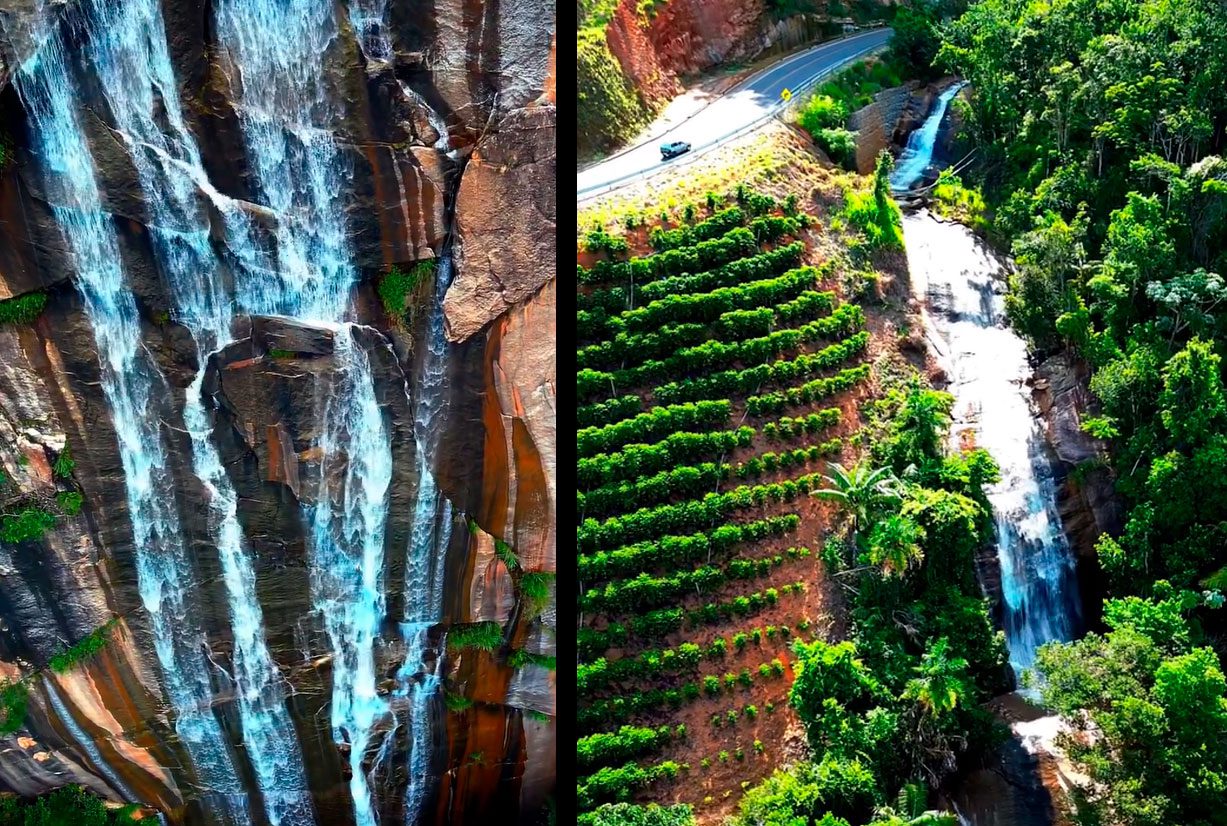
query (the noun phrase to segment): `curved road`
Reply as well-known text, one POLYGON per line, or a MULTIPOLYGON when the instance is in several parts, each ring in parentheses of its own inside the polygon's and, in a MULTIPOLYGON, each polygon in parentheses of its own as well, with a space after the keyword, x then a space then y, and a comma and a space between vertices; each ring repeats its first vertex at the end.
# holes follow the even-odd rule
POLYGON ((786 88, 796 93, 814 83, 833 70, 869 52, 885 46, 893 31, 887 28, 880 28, 839 40, 827 42, 778 63, 749 78, 671 130, 651 140, 627 150, 578 174, 577 201, 583 200, 664 169, 666 164, 686 162, 689 158, 715 146, 772 115, 783 105, 779 94, 786 88), (687 141, 693 145, 689 153, 668 161, 662 161, 659 149, 660 144, 677 140, 687 141))

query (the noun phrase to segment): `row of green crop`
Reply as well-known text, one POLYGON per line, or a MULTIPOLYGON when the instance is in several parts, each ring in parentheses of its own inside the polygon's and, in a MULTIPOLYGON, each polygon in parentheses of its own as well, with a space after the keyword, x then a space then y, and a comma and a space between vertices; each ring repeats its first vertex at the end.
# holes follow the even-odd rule
POLYGON ((767 252, 760 252, 752 256, 736 260, 715 269, 700 273, 671 276, 648 282, 636 282, 627 286, 611 287, 577 294, 577 309, 581 311, 601 311, 607 317, 630 309, 633 303, 644 303, 678 293, 706 292, 719 287, 731 286, 784 272, 800 263, 805 247, 804 242, 795 241, 767 252))
POLYGON ((632 762, 618 768, 604 767, 577 785, 577 804, 579 812, 586 812, 603 802, 628 802, 634 792, 660 779, 673 779, 682 768, 669 760, 654 766, 641 766, 632 762))
POLYGON ((652 538, 663 534, 697 530, 718 524, 733 511, 763 505, 769 502, 786 502, 820 487, 823 477, 819 474, 809 474, 795 479, 760 485, 744 485, 724 493, 709 493, 701 499, 642 509, 621 516, 611 517, 601 521, 591 518, 584 520, 577 529, 577 547, 581 554, 652 538))
POLYGON ((723 314, 732 310, 777 304, 796 297, 814 285, 818 278, 818 271, 812 267, 801 267, 772 278, 719 288, 710 292, 689 294, 672 294, 610 319, 608 327, 616 332, 622 330, 633 332, 657 329, 667 324, 686 322, 714 322, 723 314))
MULTIPOLYGON (((615 683, 656 678, 667 675, 696 671, 704 658, 713 660, 727 656, 730 645, 739 653, 749 645, 761 646, 764 640, 771 642, 779 638, 786 641, 793 631, 784 624, 779 626, 771 625, 753 629, 749 632, 739 631, 727 637, 717 637, 705 648, 690 642, 683 643, 674 649, 649 649, 637 655, 610 661, 601 656, 590 663, 580 664, 577 671, 577 687, 580 697, 586 697, 615 683)), ((809 557, 809 548, 788 548, 782 557, 797 559, 809 557)), ((804 631, 811 627, 807 619, 797 621, 797 631, 804 631)))
MULTIPOLYGON (((752 392, 773 384, 784 384, 840 364, 865 350, 869 341, 869 332, 863 331, 813 353, 800 355, 792 359, 773 362, 743 369, 726 371, 701 378, 670 382, 655 389, 655 398, 659 403, 669 405, 715 398, 724 398, 734 394, 752 392)), ((839 325, 846 327, 856 322, 842 317, 839 325)), ((759 411, 750 411, 752 415, 759 415, 759 411)))
POLYGON ((841 412, 839 408, 827 408, 816 412, 796 417, 782 417, 778 420, 764 424, 762 430, 763 436, 770 442, 793 440, 805 435, 815 434, 836 425, 841 420, 841 412))
MULTIPOLYGON (((596 700, 578 709, 576 718, 579 731, 590 731, 599 727, 620 724, 635 715, 666 708, 678 709, 687 703, 697 701, 702 695, 702 685, 695 681, 689 681, 676 688, 663 689, 659 688, 628 692, 612 697, 596 700)), ((750 688, 755 682, 754 671, 747 667, 742 669, 738 674, 730 675, 732 684, 750 688)), ((784 676, 783 668, 777 675, 768 662, 766 680, 784 676)))
POLYGON ((658 227, 649 232, 649 242, 654 249, 659 252, 696 245, 697 243, 723 235, 732 229, 744 224, 747 216, 741 208, 733 206, 719 212, 700 222, 689 226, 684 225, 668 230, 658 227))
POLYGON ((602 426, 633 417, 639 413, 643 412, 643 401, 638 395, 629 394, 602 402, 577 408, 577 427, 597 427, 602 426))
MULTIPOLYGON (((577 378, 578 398, 585 399, 598 394, 609 394, 619 388, 626 389, 644 386, 674 376, 695 376, 722 366, 763 364, 802 344, 846 333, 863 323, 863 313, 856 305, 843 305, 830 316, 814 320, 800 327, 775 331, 759 337, 730 342, 709 340, 701 344, 678 349, 674 354, 663 359, 651 359, 637 366, 610 372, 589 370, 581 370, 577 378)), ((827 300, 809 302, 816 312, 830 312, 835 296, 831 293, 810 293, 827 300)))
MULTIPOLYGON (((753 579, 769 575, 775 563, 774 558, 756 559, 739 558, 730 560, 723 566, 706 564, 691 570, 682 570, 656 577, 643 571, 633 578, 614 580, 588 590, 580 597, 579 604, 584 611, 624 614, 644 611, 675 601, 688 594, 700 595, 711 592, 730 581, 753 579)), ((785 560, 779 556, 780 565, 785 560)))
POLYGON ((621 262, 602 260, 589 270, 577 269, 577 278, 581 284, 594 284, 615 282, 644 283, 667 276, 704 271, 753 254, 758 247, 754 231, 746 227, 738 226, 720 237, 708 239, 687 247, 674 249, 647 257, 621 262))
POLYGON ((816 445, 809 445, 778 453, 768 452, 737 465, 720 462, 706 462, 693 465, 684 465, 633 480, 615 483, 588 491, 576 493, 577 512, 583 517, 600 517, 629 511, 659 503, 678 496, 694 496, 706 490, 718 490, 719 484, 731 478, 754 479, 775 471, 818 461, 841 450, 844 442, 838 437, 816 445))
POLYGON ((720 454, 750 444, 755 432, 751 427, 743 426, 731 431, 721 430, 703 433, 681 431, 668 434, 660 441, 651 444, 635 443, 623 445, 621 450, 610 453, 600 453, 579 459, 577 465, 579 487, 587 490, 655 473, 681 463, 720 454))
POLYGON ((603 766, 613 765, 654 752, 677 737, 685 737, 685 726, 680 725, 675 727, 664 725, 657 728, 623 726, 616 731, 595 733, 578 739, 576 748, 577 764, 580 774, 586 774, 603 766))
POLYGON ((871 371, 870 365, 864 364, 846 369, 832 377, 816 379, 801 386, 748 398, 746 404, 746 410, 749 415, 754 416, 780 412, 790 406, 809 404, 815 401, 844 391, 869 378, 871 371))
POLYGON ((577 369, 609 370, 626 369, 652 359, 665 359, 680 348, 698 345, 712 338, 737 341, 771 332, 778 325, 816 317, 830 311, 833 304, 833 293, 810 290, 803 293, 796 298, 773 307, 759 307, 729 311, 719 316, 714 325, 695 323, 670 324, 654 331, 633 334, 622 332, 605 341, 580 348, 577 352, 577 369))
POLYGON ((740 524, 722 525, 708 531, 685 535, 667 535, 612 550, 577 556, 579 580, 590 584, 655 568, 667 568, 708 558, 726 552, 739 544, 787 534, 796 530, 800 522, 800 518, 793 513, 740 524))
POLYGON ((777 588, 772 588, 719 602, 713 602, 688 612, 679 607, 656 610, 640 616, 627 619, 625 623, 612 622, 604 629, 580 628, 576 636, 580 662, 588 662, 611 648, 626 646, 632 636, 643 640, 660 639, 687 626, 695 628, 716 623, 734 617, 745 618, 776 604, 781 594, 804 593, 806 584, 799 582, 777 588))
POLYGON ((629 444, 664 438, 671 433, 697 427, 713 428, 728 421, 732 409, 731 403, 726 400, 658 407, 627 420, 607 425, 580 429, 577 433, 577 452, 579 457, 587 457, 598 453, 611 451, 629 444))

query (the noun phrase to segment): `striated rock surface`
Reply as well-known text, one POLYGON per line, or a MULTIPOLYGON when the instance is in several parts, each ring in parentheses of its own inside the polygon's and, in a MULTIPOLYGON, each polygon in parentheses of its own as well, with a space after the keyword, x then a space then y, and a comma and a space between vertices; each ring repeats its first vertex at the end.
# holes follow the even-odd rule
POLYGON ((856 150, 856 165, 858 173, 869 174, 873 172, 877 157, 881 151, 892 147, 900 119, 911 102, 912 96, 911 84, 881 91, 875 97, 873 103, 853 113, 849 118, 848 129, 857 133, 856 150))
MULTIPOLYGON (((376 747, 365 758, 383 822, 403 822, 409 756, 408 699, 395 691, 407 650, 398 623, 407 600, 405 567, 419 483, 413 406, 420 385, 430 284, 412 294, 406 319, 387 318, 374 287, 387 268, 452 254, 457 269, 446 303, 449 336, 440 447, 429 463, 452 510, 451 540, 443 553, 445 618, 430 631, 425 661, 446 678, 445 691, 474 703, 463 711, 430 710, 437 732, 421 824, 511 822, 533 819, 555 787, 555 673, 541 664, 512 665, 511 654, 555 655, 555 601, 529 609, 517 592, 517 576, 493 556, 493 536, 514 546, 525 571, 554 571, 556 530, 554 243, 555 223, 555 9, 552 0, 522 0, 485 7, 448 0, 429 5, 389 0, 387 10, 393 54, 387 62, 366 59, 341 2, 339 33, 327 50, 325 87, 342 104, 337 121, 318 125, 339 145, 348 167, 345 224, 361 282, 353 293, 354 337, 372 362, 376 395, 393 443, 383 578, 388 610, 374 647, 377 687, 397 715, 375 731, 376 747), (446 648, 447 628, 481 618, 501 623, 505 643, 494 651, 446 648), (467 518, 481 526, 470 538, 467 518)), ((44 5, 56 21, 74 12, 75 0, 0 1, 0 137, 12 141, 12 161, 0 165, 0 300, 44 290, 48 306, 34 324, 0 325, 0 499, 44 506, 56 519, 41 538, 0 545, 0 679, 29 679, 30 702, 23 728, 0 742, 0 789, 31 795, 74 781, 111 800, 140 802, 161 812, 172 825, 216 822, 175 732, 149 624, 138 590, 123 463, 100 378, 97 347, 76 287, 74 263, 43 189, 40 160, 30 152, 27 115, 11 74, 38 46, 34 9, 44 5), (114 618, 120 619, 103 652, 63 676, 45 671, 49 658, 114 618), (57 494, 80 493, 83 505, 74 516, 62 511, 57 494), (65 454, 76 464, 68 474, 54 472, 65 454)), ((208 358, 205 388, 215 444, 238 497, 238 517, 252 555, 268 650, 282 677, 319 824, 354 822, 347 754, 334 743, 330 720, 331 652, 311 592, 305 506, 315 501, 321 461, 315 446, 329 389, 337 385, 333 329, 279 318, 237 318, 231 344, 208 358)), ((150 247, 150 208, 131 159, 100 96, 79 101, 103 201, 118 237, 125 283, 136 299, 142 340, 166 379, 154 394, 174 481, 173 497, 196 573, 192 609, 199 611, 217 673, 213 705, 233 754, 243 755, 243 734, 231 683, 234 641, 218 551, 207 520, 209 492, 195 479, 182 410, 200 356, 174 312, 171 291, 150 247)), ((255 189, 232 95, 242 73, 216 41, 209 0, 160 0, 184 116, 199 145, 208 185, 254 219, 257 233, 270 237, 277 219, 255 189)), ((205 197, 221 282, 233 279, 218 202, 205 197)))

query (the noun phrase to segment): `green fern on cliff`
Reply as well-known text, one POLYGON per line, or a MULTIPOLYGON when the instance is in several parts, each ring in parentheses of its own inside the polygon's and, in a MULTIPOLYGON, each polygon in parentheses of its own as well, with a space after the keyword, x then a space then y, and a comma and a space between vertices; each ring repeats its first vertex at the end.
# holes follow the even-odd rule
POLYGON ((29 324, 35 321, 45 308, 47 301, 47 294, 43 292, 33 292, 0 301, 0 324, 29 324))

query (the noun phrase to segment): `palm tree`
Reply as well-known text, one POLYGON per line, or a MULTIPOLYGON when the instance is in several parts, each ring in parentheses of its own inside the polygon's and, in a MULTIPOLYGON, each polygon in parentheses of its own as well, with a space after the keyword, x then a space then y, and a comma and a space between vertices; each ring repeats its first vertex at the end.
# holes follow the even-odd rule
POLYGON ((876 808, 871 826, 958 826, 958 817, 947 812, 925 809, 929 788, 923 783, 907 783, 900 791, 893 806, 884 806, 876 808))
POLYGON ((829 486, 811 494, 818 498, 836 502, 853 515, 852 535, 854 540, 860 530, 869 525, 876 514, 885 504, 897 502, 901 497, 902 484, 889 467, 871 468, 863 464, 855 466, 850 470, 837 463, 831 463, 831 475, 823 477, 829 486))

